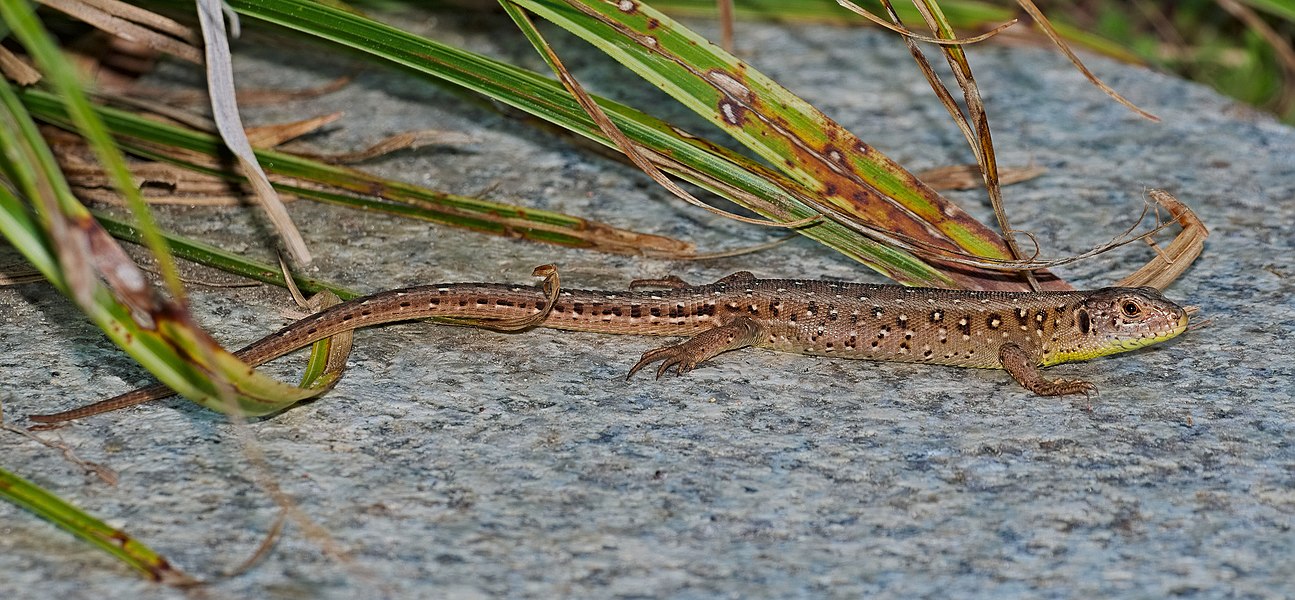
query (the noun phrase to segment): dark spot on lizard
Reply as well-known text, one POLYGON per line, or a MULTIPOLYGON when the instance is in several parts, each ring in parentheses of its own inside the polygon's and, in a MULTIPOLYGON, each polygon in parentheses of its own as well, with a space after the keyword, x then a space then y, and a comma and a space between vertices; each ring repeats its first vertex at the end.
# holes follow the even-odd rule
POLYGON ((584 315, 584 304, 581 302, 573 302, 572 312, 577 315, 584 315))
POLYGON ((515 305, 512 301, 501 299, 496 301, 496 306, 507 307, 512 307, 515 305))
POLYGON ((637 319, 642 317, 642 309, 641 305, 634 304, 630 306, 630 317, 637 319))

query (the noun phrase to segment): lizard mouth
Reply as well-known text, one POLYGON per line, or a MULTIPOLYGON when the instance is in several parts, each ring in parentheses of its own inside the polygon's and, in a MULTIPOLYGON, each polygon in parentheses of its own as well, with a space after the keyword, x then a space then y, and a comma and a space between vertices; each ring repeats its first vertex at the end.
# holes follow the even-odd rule
POLYGON ((1122 350, 1131 350, 1157 343, 1173 338, 1189 329, 1190 313, 1184 310, 1175 323, 1163 330, 1147 332, 1138 337, 1121 340, 1118 344, 1122 350))

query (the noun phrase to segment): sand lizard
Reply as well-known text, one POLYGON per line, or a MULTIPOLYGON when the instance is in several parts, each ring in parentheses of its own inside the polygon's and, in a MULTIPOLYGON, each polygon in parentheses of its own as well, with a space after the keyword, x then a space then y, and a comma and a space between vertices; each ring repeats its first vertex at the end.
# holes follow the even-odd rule
MULTIPOLYGON (((253 367, 343 331, 391 322, 427 318, 467 319, 478 325, 510 324, 599 333, 690 337, 686 341, 647 351, 626 376, 658 361, 657 377, 673 367, 680 375, 722 352, 749 346, 812 355, 1004 369, 1024 387, 1040 395, 1088 394, 1096 387, 1083 380, 1049 380, 1038 368, 1131 350, 1173 338, 1188 327, 1188 313, 1152 288, 1106 288, 1089 291, 1009 292, 966 291, 797 279, 758 279, 744 270, 707 285, 689 285, 677 278, 634 281, 628 291, 563 290, 485 283, 451 283, 385 291, 348 301, 298 321, 234 353, 253 367)), ((171 395, 167 388, 155 385, 83 408, 32 418, 43 423, 69 420, 171 395)))

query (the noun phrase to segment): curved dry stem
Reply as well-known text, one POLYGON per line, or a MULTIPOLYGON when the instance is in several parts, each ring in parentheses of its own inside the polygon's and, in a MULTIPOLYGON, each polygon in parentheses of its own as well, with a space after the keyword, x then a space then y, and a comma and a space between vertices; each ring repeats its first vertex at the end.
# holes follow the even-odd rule
POLYGON ((946 46, 964 45, 981 42, 997 35, 1003 31, 1019 22, 1019 19, 1013 19, 1003 23, 982 34, 966 38, 942 38, 927 36, 908 29, 897 23, 893 23, 876 16, 849 0, 837 0, 839 5, 877 25, 905 37, 937 45, 946 46))
MULTIPOLYGON (((1151 286, 1162 290, 1178 278, 1195 260, 1203 250, 1205 240, 1209 234, 1208 230, 1199 218, 1189 207, 1167 191, 1158 189, 1152 189, 1147 192, 1152 200, 1169 211, 1173 220, 1183 228, 1167 248, 1162 249, 1149 237, 1143 237, 1157 252, 1157 257, 1133 273, 1120 280, 1116 285, 1125 286, 1151 286)), ((1159 229, 1167 227, 1166 223, 1160 225, 1159 229)))
POLYGON ((1049 21, 1031 0, 1017 0, 1018 4, 1027 12, 1043 32, 1091 83, 1100 89, 1113 99, 1143 117, 1154 122, 1160 122, 1159 117, 1135 105, 1102 81, 1088 69, 1055 30, 1049 21))

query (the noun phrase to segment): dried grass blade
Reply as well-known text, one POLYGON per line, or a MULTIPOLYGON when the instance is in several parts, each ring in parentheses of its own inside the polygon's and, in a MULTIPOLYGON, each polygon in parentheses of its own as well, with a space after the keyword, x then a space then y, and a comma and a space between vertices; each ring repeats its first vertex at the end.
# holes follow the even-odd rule
POLYGON ((213 111, 221 137, 237 159, 256 192, 256 196, 279 235, 290 257, 299 264, 310 264, 312 257, 303 239, 274 190, 257 159, 243 128, 237 105, 233 81, 231 59, 224 24, 224 18, 221 0, 198 0, 197 5, 200 23, 205 43, 206 70, 213 111))
MULTIPOLYGON (((948 101, 946 92, 940 98, 955 120, 964 122, 960 127, 965 134, 981 169, 986 189, 1005 243, 1012 258, 1019 260, 1023 257, 1016 239, 1003 203, 996 159, 988 118, 969 61, 960 45, 939 46, 946 59, 963 94, 968 113, 965 117, 957 105, 948 101), (972 128, 976 133, 974 137, 969 135, 972 128)), ((954 37, 953 30, 937 4, 930 0, 921 0, 914 3, 929 27, 939 37, 948 39, 954 37)), ((1031 289, 1038 290, 1042 287, 1035 274, 1027 270, 1021 273, 1031 289)), ((923 70, 933 88, 943 87, 938 77, 925 66, 923 70)), ((905 38, 910 51, 916 57, 922 53, 912 38, 905 38)), ((898 19, 897 15, 891 10, 891 18, 898 19)), ((883 0, 883 4, 889 5, 889 0, 883 0)), ((924 58, 919 60, 919 64, 925 62, 924 58)))
POLYGON ((343 117, 343 112, 336 112, 318 116, 287 123, 280 123, 258 127, 247 128, 245 131, 249 142, 252 146, 260 148, 270 148, 275 147, 297 138, 314 132, 327 125, 337 121, 343 117))
POLYGON ((986 40, 1000 33, 1018 22, 1018 19, 1013 19, 995 26, 985 33, 967 38, 958 38, 954 37, 946 38, 928 36, 908 29, 898 22, 898 16, 895 12, 893 6, 885 6, 897 22, 888 21, 877 16, 849 0, 837 0, 839 5, 871 22, 876 25, 908 38, 937 45, 960 45, 974 43, 986 40))
POLYGON ((1135 105, 1102 81, 1086 67, 1048 20, 1031 0, 1017 0, 1018 4, 1027 12, 1042 31, 1091 83, 1100 89, 1113 99, 1144 118, 1156 122, 1160 121, 1159 117, 1135 105))
POLYGON ((40 73, 6 48, 0 46, 0 71, 7 77, 22 86, 30 86, 40 81, 40 73))
MULTIPOLYGON (((139 25, 106 10, 104 6, 80 0, 39 0, 43 4, 71 16, 103 31, 129 41, 135 42, 160 51, 168 53, 187 61, 195 63, 201 62, 202 56, 196 47, 185 41, 139 25)), ((175 26, 183 28, 173 21, 167 20, 175 26)), ((186 37, 190 33, 184 29, 186 37)))

